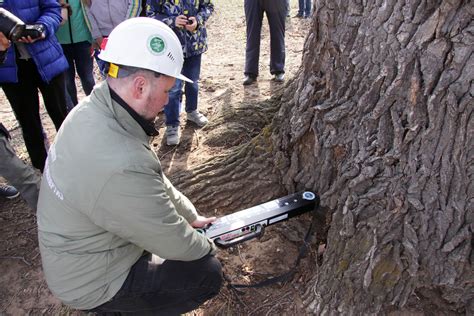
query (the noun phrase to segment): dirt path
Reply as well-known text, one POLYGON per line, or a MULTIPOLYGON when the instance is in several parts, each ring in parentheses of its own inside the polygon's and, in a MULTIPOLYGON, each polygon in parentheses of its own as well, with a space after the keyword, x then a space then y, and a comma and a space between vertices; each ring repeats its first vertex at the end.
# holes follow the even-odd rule
MULTIPOLYGON (((209 23, 209 50, 203 57, 199 106, 201 111, 207 115, 211 122, 218 114, 244 101, 252 101, 256 102, 267 99, 277 90, 285 86, 270 81, 269 64, 269 36, 266 21, 262 32, 260 70, 258 84, 246 88, 242 86, 245 51, 245 22, 242 0, 215 0, 216 10, 209 23)), ((64 306, 51 295, 43 278, 36 238, 36 217, 29 213, 25 203, 19 199, 12 201, 0 199, 0 264, 2 268, 0 276, 0 314, 15 315, 50 315, 65 314, 76 315, 80 313, 64 306)), ((290 224, 283 223, 275 228, 275 233, 266 236, 258 242, 250 242, 229 251, 219 252, 219 258, 224 262, 226 274, 240 282, 246 281, 284 270, 294 261, 297 250, 297 246, 306 225, 295 225, 302 227, 300 231, 290 224), (288 235, 284 229, 292 230, 292 234, 288 235)), ((192 314, 198 315, 261 314, 303 314, 301 297, 302 284, 307 279, 306 274, 300 272, 292 283, 282 287, 275 286, 259 290, 247 290, 245 295, 239 296, 225 288, 219 296, 192 314)), ((153 142, 164 168, 165 173, 170 174, 177 171, 191 168, 217 154, 221 154, 225 149, 205 146, 208 130, 199 130, 183 124, 181 145, 174 147, 166 146, 163 142, 164 127, 160 128, 160 135, 153 142)), ((286 47, 287 59, 286 63, 287 79, 293 76, 300 64, 303 44, 310 21, 291 18, 287 23, 286 47)), ((3 93, 0 91, 0 119, 12 132, 14 146, 22 159, 28 160, 19 128, 3 93)), ((51 142, 54 137, 55 131, 43 108, 42 113, 47 134, 51 142)), ((302 264, 301 272, 311 268, 311 258, 302 264)), ((292 15, 296 13, 297 4, 293 0, 292 15)))

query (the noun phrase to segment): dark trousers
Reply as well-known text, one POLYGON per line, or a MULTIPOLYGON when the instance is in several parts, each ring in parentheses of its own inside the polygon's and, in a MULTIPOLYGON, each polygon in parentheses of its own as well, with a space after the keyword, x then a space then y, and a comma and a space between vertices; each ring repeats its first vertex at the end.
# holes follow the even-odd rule
POLYGON ((89 311, 103 315, 135 314, 140 315, 178 315, 194 310, 208 300, 218 294, 222 283, 222 272, 220 263, 213 255, 208 255, 198 260, 186 262, 182 261, 166 260, 161 264, 151 263, 151 254, 147 253, 135 263, 121 289, 110 301, 89 311))
POLYGON ((312 1, 310 0, 299 0, 299 6, 298 15, 307 17, 311 15, 312 3, 312 1))
POLYGON ((40 178, 31 167, 25 164, 21 159, 17 157, 13 149, 5 136, 0 131, 0 175, 6 179, 10 185, 13 185, 21 194, 32 210, 36 212, 40 183, 40 178))
POLYGON ((245 0, 244 4, 246 20, 246 28, 247 38, 246 49, 245 76, 258 77, 260 47, 260 43, 263 15, 264 11, 268 20, 270 32, 270 45, 271 49, 270 56, 270 70, 271 74, 275 74, 284 73, 285 59, 285 20, 287 12, 286 5, 286 0, 245 0))
POLYGON ((76 83, 75 82, 76 71, 79 76, 83 89, 86 95, 90 94, 95 84, 93 73, 93 58, 90 51, 91 44, 87 41, 69 44, 61 44, 65 56, 69 64, 69 68, 66 74, 66 89, 67 109, 71 110, 74 106, 78 104, 76 83))
POLYGON ((106 79, 107 75, 105 72, 105 70, 107 66, 107 62, 106 62, 102 60, 98 57, 100 53, 100 50, 96 49, 94 51, 94 56, 99 69, 101 75, 103 79, 106 79))
MULTIPOLYGON (((186 102, 185 109, 187 113, 197 110, 198 104, 198 93, 199 89, 198 82, 200 74, 201 64, 201 54, 189 57, 184 59, 183 67, 181 73, 185 76, 193 81, 192 83, 184 82, 186 102)), ((165 106, 164 111, 166 118, 166 126, 179 126, 179 120, 180 108, 182 93, 183 81, 178 79, 177 79, 174 86, 170 91, 168 104, 165 106)))
POLYGON ((22 129, 24 141, 32 163, 34 167, 43 171, 47 154, 45 146, 43 130, 40 118, 38 89, 41 91, 46 109, 57 131, 59 129, 67 114, 65 99, 65 88, 64 73, 55 77, 48 83, 43 82, 35 64, 32 59, 26 60, 17 59, 18 75, 18 83, 11 84, 2 84, 3 90, 10 103, 16 117, 22 129))

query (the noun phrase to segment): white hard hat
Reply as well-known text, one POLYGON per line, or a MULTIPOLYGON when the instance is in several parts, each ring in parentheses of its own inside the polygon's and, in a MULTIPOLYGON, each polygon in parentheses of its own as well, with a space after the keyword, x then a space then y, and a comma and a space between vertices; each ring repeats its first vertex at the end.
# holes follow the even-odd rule
POLYGON ((107 62, 117 65, 131 66, 137 68, 146 69, 180 79, 185 81, 192 82, 191 80, 181 74, 184 59, 181 45, 177 36, 168 26, 161 22, 152 18, 138 17, 126 20, 113 29, 108 38, 105 47, 99 55, 99 58, 107 62))

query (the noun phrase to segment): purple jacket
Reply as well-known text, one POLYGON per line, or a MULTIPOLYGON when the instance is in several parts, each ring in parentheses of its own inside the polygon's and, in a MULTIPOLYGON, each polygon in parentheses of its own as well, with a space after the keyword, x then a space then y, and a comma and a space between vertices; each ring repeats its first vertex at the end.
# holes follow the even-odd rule
MULTIPOLYGON (((55 33, 62 19, 60 13, 60 6, 58 0, 4 0, 0 2, 0 6, 16 15, 27 24, 44 24, 46 31, 46 38, 43 40, 39 40, 31 44, 24 44, 35 63, 42 80, 48 83, 56 76, 68 69, 68 64, 61 47, 56 38, 55 33)), ((3 83, 18 83, 17 69, 14 44, 8 49, 6 60, 4 64, 0 66, 0 85, 3 83)))

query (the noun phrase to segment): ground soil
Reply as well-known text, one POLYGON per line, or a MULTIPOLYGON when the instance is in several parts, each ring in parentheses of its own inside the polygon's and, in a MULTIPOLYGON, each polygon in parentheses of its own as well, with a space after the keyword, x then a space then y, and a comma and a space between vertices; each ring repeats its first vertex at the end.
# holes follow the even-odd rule
MULTIPOLYGON (((265 17, 261 43, 260 75, 257 84, 244 88, 242 84, 245 53, 245 21, 242 0, 215 0, 216 10, 208 23, 209 35, 209 51, 203 56, 199 108, 212 121, 230 109, 242 103, 261 102, 280 92, 286 86, 271 81, 269 70, 269 32, 265 17)), ((51 294, 43 277, 36 236, 36 218, 21 199, 10 200, 0 199, 0 314, 13 315, 78 315, 82 314, 63 305, 51 294)), ((260 240, 253 240, 227 250, 219 251, 218 257, 223 263, 226 276, 235 282, 244 283, 254 282, 285 271, 293 265, 309 219, 303 216, 287 222, 272 226, 260 240)), ((225 286, 218 296, 189 315, 234 315, 305 314, 301 297, 306 283, 316 267, 317 255, 313 244, 310 254, 303 260, 291 282, 258 289, 248 289, 239 294, 225 286)), ((208 137, 222 132, 216 124, 202 130, 183 123, 181 145, 168 147, 163 140, 164 126, 160 127, 160 135, 153 140, 153 145, 162 163, 166 174, 171 175, 175 172, 190 169, 215 155, 225 153, 229 146, 209 146, 208 137)), ((309 21, 291 17, 287 21, 286 46, 286 71, 287 81, 295 74, 300 66, 304 41, 309 28, 309 21)), ((19 156, 29 163, 20 130, 5 96, 0 91, 0 121, 11 130, 13 138, 12 142, 19 156)), ((41 111, 46 133, 50 142, 54 139, 55 131, 43 107, 41 111)), ((291 13, 295 15, 297 5, 294 1, 291 13)), ((79 97, 85 96, 79 87, 79 97)), ((158 124, 162 123, 164 117, 159 117, 158 124)))

